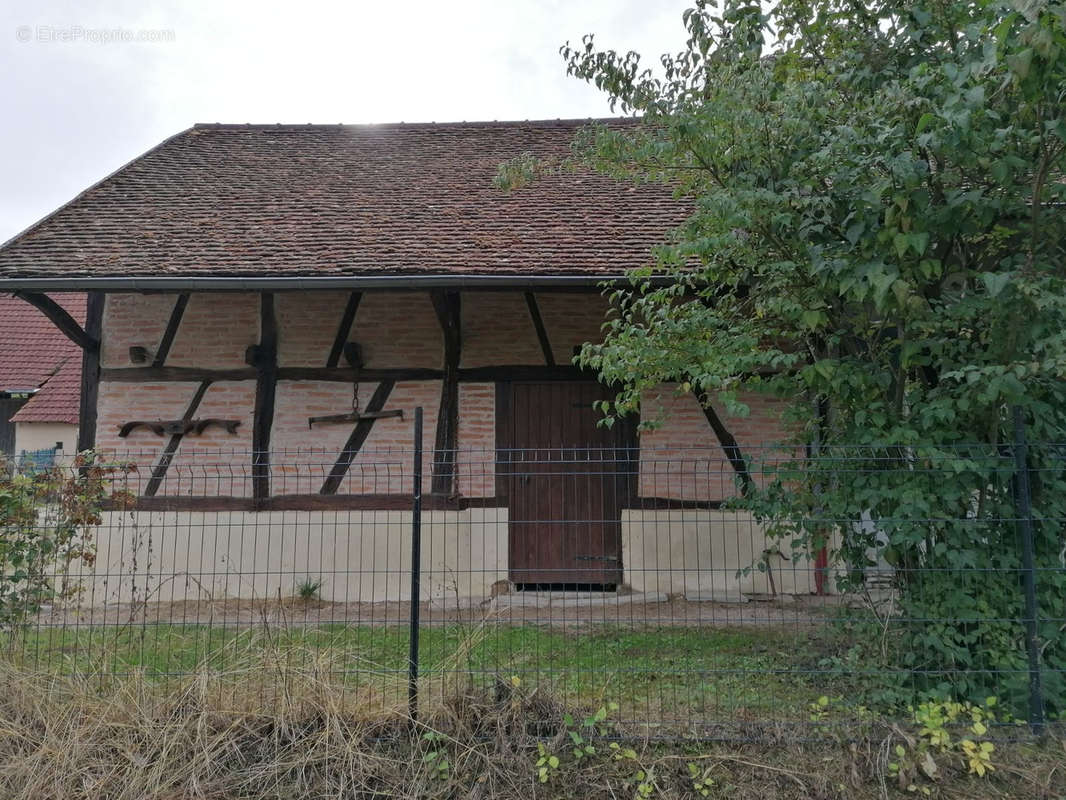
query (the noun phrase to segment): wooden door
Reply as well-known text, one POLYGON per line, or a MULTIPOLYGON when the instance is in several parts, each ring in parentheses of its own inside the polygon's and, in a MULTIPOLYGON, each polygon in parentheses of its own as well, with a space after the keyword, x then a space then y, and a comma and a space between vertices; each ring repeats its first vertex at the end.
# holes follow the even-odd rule
POLYGON ((621 582, 621 512, 630 494, 630 487, 635 478, 635 438, 632 424, 617 424, 611 429, 596 425, 602 414, 592 403, 611 397, 608 388, 593 382, 515 382, 500 388, 500 437, 501 489, 507 493, 509 513, 509 568, 511 581, 517 584, 617 584, 621 582))

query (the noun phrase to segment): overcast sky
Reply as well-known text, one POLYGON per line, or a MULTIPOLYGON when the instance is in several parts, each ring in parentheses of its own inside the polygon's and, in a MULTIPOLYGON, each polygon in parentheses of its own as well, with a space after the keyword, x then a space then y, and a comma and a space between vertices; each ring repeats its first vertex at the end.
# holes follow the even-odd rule
POLYGON ((0 86, 4 124, 0 128, 0 241, 4 241, 161 140, 197 122, 351 123, 560 118, 608 115, 609 108, 601 93, 566 75, 558 46, 594 31, 601 46, 636 50, 655 63, 660 52, 678 50, 685 40, 680 15, 692 0, 439 0, 435 2, 375 0, 268 2, 264 0, 111 0, 5 0, 0 7, 0 86))

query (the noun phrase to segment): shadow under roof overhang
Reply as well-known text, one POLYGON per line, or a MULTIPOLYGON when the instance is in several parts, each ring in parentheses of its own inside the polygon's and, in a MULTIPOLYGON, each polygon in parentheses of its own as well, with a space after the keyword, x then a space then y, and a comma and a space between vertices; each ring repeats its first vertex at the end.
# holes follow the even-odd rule
MULTIPOLYGON (((292 291, 349 289, 354 290, 391 290, 395 291, 429 289, 480 290, 513 290, 600 291, 604 284, 629 285, 631 280, 622 275, 589 275, 571 276, 549 275, 518 276, 514 275, 389 275, 385 276, 261 276, 257 277, 143 276, 0 277, 0 293, 22 290, 51 291, 96 291, 137 292, 176 291, 292 291)), ((664 276, 640 280, 659 286, 673 281, 664 276)))

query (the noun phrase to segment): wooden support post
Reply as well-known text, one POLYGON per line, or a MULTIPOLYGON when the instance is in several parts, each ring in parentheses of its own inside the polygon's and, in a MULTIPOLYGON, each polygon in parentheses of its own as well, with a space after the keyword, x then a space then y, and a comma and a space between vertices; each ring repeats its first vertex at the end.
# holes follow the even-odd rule
POLYGON ((278 330, 273 292, 262 292, 261 297, 260 322, 261 329, 259 345, 253 349, 252 364, 256 371, 256 389, 253 419, 252 448, 252 477, 253 499, 262 500, 270 496, 270 459, 271 431, 274 415, 277 375, 278 330))
POLYGON ((170 350, 189 300, 190 295, 186 292, 179 295, 176 301, 167 325, 156 352, 152 367, 157 368, 163 367, 170 350))
MULTIPOLYGON (((151 476, 144 490, 144 496, 151 497, 156 495, 184 435, 183 433, 175 433, 171 437, 156 464, 153 468, 151 476)), ((209 380, 201 383, 193 397, 182 418, 183 422, 191 422, 210 384, 209 380)))
POLYGON ((525 298, 531 319, 534 325, 536 332, 545 360, 546 365, 550 367, 554 367, 556 363, 550 341, 543 320, 535 294, 532 292, 525 292, 525 298))
POLYGON ((435 438, 431 488, 432 493, 450 495, 455 493, 455 467, 458 426, 458 397, 459 367, 461 356, 461 313, 460 296, 458 292, 436 290, 430 293, 443 334, 444 344, 444 369, 435 438))
POLYGON ((741 482, 741 491, 745 496, 749 491, 752 484, 752 479, 742 451, 736 439, 725 426, 715 411, 709 398, 705 394, 696 396, 707 420, 723 449, 726 456, 741 482))
MULTIPOLYGON (((336 494, 352 462, 368 437, 377 418, 371 417, 358 421, 320 490, 321 495, 332 495, 336 494)), ((364 410, 368 413, 374 413, 382 410, 395 384, 393 381, 380 381, 364 410)))
MULTIPOLYGON (((166 327, 159 344, 151 366, 158 369, 164 366, 189 300, 190 295, 186 292, 180 294, 176 300, 166 327)), ((149 480, 145 487, 144 496, 151 497, 156 495, 166 474, 183 437, 184 433, 174 433, 170 438, 153 469, 149 480)), ((211 382, 207 379, 200 384, 185 413, 182 420, 188 422, 192 420, 211 382)))
POLYGON ((97 291, 92 291, 87 294, 85 336, 92 346, 84 347, 82 354, 82 371, 80 389, 79 426, 77 448, 78 452, 94 449, 97 420, 97 413, 100 377, 100 346, 105 298, 105 293, 97 291))
POLYGON ((326 363, 326 368, 336 368, 343 352, 344 345, 350 335, 358 307, 362 298, 362 292, 356 291, 350 294, 347 304, 338 327, 332 347, 326 363))

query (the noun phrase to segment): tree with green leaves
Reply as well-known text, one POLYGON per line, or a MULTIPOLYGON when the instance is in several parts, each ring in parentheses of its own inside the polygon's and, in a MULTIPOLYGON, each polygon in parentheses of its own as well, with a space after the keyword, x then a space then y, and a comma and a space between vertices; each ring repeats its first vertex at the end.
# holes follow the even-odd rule
MULTIPOLYGON (((739 504, 754 510, 772 531, 810 549, 837 540, 833 557, 858 581, 873 556, 896 564, 905 617, 946 621, 907 627, 894 663, 924 678, 907 685, 926 691, 978 695, 995 687, 1021 692, 1025 681, 1013 482, 1010 478, 1011 409, 1021 407, 1031 441, 1062 440, 1066 422, 1066 2, 1005 2, 780 0, 769 4, 727 0, 719 7, 704 1, 685 13, 686 45, 648 70, 638 54, 599 49, 591 36, 562 50, 570 74, 598 86, 622 113, 641 118, 636 126, 594 126, 576 144, 577 159, 619 179, 665 182, 692 206, 688 220, 614 299, 604 343, 585 346, 578 360, 621 389, 610 413, 632 413, 646 392, 667 382, 742 415, 741 391, 770 392, 785 401, 811 457, 772 465, 773 480, 749 490, 739 504)), ((1064 637, 1063 521, 1066 517, 1066 482, 1054 450, 1032 448, 1043 622, 1040 631, 1052 705, 1066 707, 1064 637)), ((501 183, 536 170, 523 162, 501 168, 501 183)))

